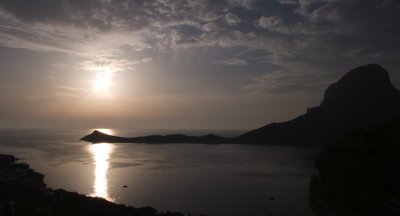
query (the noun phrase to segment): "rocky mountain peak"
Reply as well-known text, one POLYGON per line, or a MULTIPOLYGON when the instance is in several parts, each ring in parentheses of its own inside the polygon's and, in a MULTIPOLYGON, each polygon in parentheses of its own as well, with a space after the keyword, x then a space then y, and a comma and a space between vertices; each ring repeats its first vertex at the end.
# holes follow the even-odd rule
POLYGON ((347 109, 350 107, 358 106, 373 105, 373 103, 385 103, 390 100, 396 100, 400 99, 400 92, 391 84, 388 72, 382 67, 376 64, 363 65, 352 70, 345 75, 337 82, 329 86, 325 93, 324 99, 320 107, 339 108, 344 107, 347 109))

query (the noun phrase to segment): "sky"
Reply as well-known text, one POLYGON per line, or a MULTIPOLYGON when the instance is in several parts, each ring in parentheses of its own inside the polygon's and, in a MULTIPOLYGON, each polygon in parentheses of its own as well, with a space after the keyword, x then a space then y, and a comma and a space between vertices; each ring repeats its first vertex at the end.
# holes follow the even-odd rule
POLYGON ((34 0, 0 0, 0 128, 58 127, 76 128, 189 129, 252 129, 269 123, 286 121, 304 113, 307 108, 319 105, 325 89, 354 67, 376 62, 387 69, 395 86, 400 89, 400 1, 396 0, 34 0))

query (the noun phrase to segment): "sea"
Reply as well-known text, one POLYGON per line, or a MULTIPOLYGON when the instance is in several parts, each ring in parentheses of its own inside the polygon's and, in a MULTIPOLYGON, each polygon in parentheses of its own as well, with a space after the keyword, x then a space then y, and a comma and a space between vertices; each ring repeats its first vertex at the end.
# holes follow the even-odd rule
MULTIPOLYGON (((102 197, 110 201, 136 207, 151 206, 160 211, 177 211, 191 215, 201 214, 219 216, 308 216, 312 215, 308 200, 310 178, 315 172, 312 162, 319 150, 310 148, 289 146, 265 146, 230 144, 211 145, 207 144, 173 144, 102 143, 93 144, 78 140, 95 129, 65 130, 1 129, 0 134, 0 154, 13 154, 36 171, 45 175, 44 180, 48 187, 55 189, 61 188, 90 196, 102 197)), ((156 131, 144 130, 130 130, 100 129, 101 131, 120 136, 137 136, 153 134, 156 131)), ((214 131, 218 135, 232 136, 238 134, 238 131, 214 131)), ((204 135, 208 131, 183 131, 190 135, 204 135)), ((164 131, 158 134, 175 133, 179 131, 164 131)))

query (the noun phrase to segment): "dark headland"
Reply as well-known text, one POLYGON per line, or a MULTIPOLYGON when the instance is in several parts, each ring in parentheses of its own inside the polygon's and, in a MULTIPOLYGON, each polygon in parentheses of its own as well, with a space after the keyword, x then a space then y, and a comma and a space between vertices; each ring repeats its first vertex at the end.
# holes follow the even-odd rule
POLYGON ((159 212, 155 209, 151 207, 142 207, 138 208, 110 202, 102 198, 90 197, 74 192, 69 192, 62 189, 53 189, 46 187, 43 181, 44 175, 38 173, 33 170, 26 164, 18 163, 16 158, 11 155, 4 155, 0 154, 0 216, 68 216, 85 215, 108 216, 112 215, 119 216, 184 216, 184 213, 174 212, 159 212))
POLYGON ((331 143, 342 137, 345 131, 351 129, 368 127, 377 124, 396 118, 400 116, 400 91, 393 86, 390 80, 388 72, 382 67, 376 64, 370 64, 355 68, 346 74, 336 82, 332 84, 326 89, 323 100, 319 106, 315 107, 309 108, 306 113, 294 119, 285 122, 269 124, 257 129, 249 131, 236 137, 226 138, 211 134, 203 136, 189 136, 181 134, 165 135, 156 135, 127 138, 109 135, 96 131, 80 139, 81 140, 94 143, 106 142, 113 143, 191 143, 220 144, 227 143, 267 145, 286 145, 319 146, 331 143))

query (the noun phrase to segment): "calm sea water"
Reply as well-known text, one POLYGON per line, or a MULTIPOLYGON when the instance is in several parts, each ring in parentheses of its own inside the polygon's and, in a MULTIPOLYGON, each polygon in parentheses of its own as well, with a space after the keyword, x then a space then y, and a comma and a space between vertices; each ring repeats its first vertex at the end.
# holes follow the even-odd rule
MULTIPOLYGON (((152 206, 159 210, 181 211, 185 213, 236 216, 242 215, 251 216, 265 215, 288 216, 304 216, 312 215, 308 205, 308 183, 313 172, 312 159, 316 153, 315 149, 281 146, 221 145, 183 144, 90 144, 78 140, 82 136, 91 132, 91 130, 64 131, 24 130, 0 130, 0 153, 13 154, 39 172, 45 174, 45 183, 51 188, 61 188, 93 196, 99 196, 115 202, 135 206, 152 206)), ((118 135, 131 136, 151 134, 152 131, 131 132, 114 130, 108 131, 118 135)))

